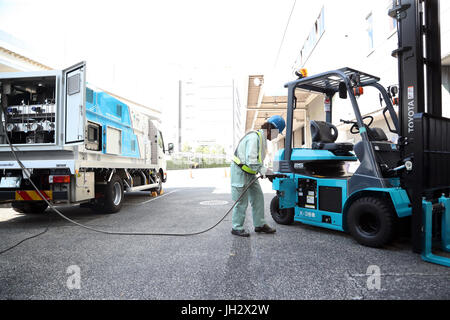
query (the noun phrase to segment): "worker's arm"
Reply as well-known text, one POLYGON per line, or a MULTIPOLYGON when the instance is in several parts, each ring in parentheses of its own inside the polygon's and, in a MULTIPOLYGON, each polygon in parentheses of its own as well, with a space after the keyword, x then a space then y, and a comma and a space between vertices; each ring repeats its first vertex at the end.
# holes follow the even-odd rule
POLYGON ((264 177, 269 169, 264 166, 262 162, 259 161, 259 137, 256 133, 249 136, 246 147, 246 157, 245 161, 246 165, 252 169, 254 171, 259 172, 264 177))

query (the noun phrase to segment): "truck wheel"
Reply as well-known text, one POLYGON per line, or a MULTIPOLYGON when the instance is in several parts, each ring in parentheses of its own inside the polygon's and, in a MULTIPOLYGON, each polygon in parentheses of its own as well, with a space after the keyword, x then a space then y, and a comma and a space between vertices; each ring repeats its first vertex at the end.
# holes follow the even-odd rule
POLYGON ((366 246, 378 248, 387 244, 394 238, 395 232, 396 217, 390 204, 381 198, 373 197, 363 197, 354 202, 349 209, 347 216, 347 226, 348 230, 355 240, 361 244, 366 246))
POLYGON ((46 210, 48 206, 46 202, 42 201, 30 202, 25 202, 19 201, 17 202, 13 202, 12 205, 13 210, 19 213, 30 214, 42 214, 46 210))
POLYGON ((162 178, 160 173, 158 172, 156 176, 156 183, 158 183, 158 187, 154 188, 153 188, 149 191, 154 192, 155 192, 159 195, 161 194, 162 188, 162 178))
POLYGON ((99 211, 103 213, 117 213, 121 208, 123 203, 124 193, 124 189, 122 179, 118 175, 114 175, 111 180, 104 188, 104 197, 100 202, 93 206, 94 211, 99 211))
POLYGON ((279 200, 278 196, 275 196, 272 200, 270 206, 270 210, 272 217, 276 223, 283 225, 289 225, 293 223, 295 214, 294 212, 294 208, 284 209, 280 209, 279 206, 279 200))

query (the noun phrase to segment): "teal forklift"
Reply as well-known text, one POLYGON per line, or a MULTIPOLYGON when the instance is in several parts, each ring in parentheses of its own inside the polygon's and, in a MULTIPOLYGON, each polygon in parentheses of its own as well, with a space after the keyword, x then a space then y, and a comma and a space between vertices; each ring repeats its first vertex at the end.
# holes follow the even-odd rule
POLYGON ((288 91, 286 146, 275 154, 273 188, 277 193, 270 205, 272 217, 278 224, 289 225, 294 221, 313 226, 347 232, 360 244, 371 247, 383 247, 393 240, 401 223, 409 226, 413 251, 421 254, 425 261, 450 266, 450 259, 446 253, 450 250, 450 119, 442 117, 439 0, 395 0, 389 14, 398 21, 398 48, 392 54, 398 58, 399 86, 386 89, 380 84, 378 77, 350 68, 344 68, 306 77, 298 73, 299 79, 286 84, 288 91), (324 95, 325 107, 325 121, 313 120, 310 124, 312 147, 308 149, 293 148, 293 122, 297 101, 296 90, 304 90, 324 95), (357 98, 366 88, 377 89, 384 107, 383 113, 389 131, 398 135, 396 143, 390 141, 383 129, 372 126, 374 118, 370 116, 362 117, 357 98), (354 112, 354 121, 340 120, 351 125, 350 132, 361 137, 357 144, 337 143, 338 130, 332 123, 333 99, 337 93, 341 99, 348 99, 354 112), (355 173, 349 173, 347 169, 349 163, 360 161, 355 173), (443 253, 438 256, 432 252, 433 245, 438 245, 443 253), (394 108, 394 103, 399 104, 398 115, 394 108))

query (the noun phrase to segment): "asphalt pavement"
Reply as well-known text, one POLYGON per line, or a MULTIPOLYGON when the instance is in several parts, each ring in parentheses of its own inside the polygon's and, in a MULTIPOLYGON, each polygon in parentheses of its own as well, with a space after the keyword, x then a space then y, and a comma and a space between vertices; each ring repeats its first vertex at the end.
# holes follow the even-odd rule
MULTIPOLYGON (((289 226, 276 225, 270 216, 269 205, 274 193, 266 180, 261 183, 265 194, 266 220, 278 230, 274 235, 254 234, 250 209, 247 213, 246 226, 251 232, 251 238, 240 238, 231 235, 231 215, 215 228, 207 233, 191 237, 134 236, 105 235, 80 228, 61 219, 49 210, 43 215, 21 215, 7 208, 0 209, 0 251, 27 237, 42 231, 51 219, 49 232, 24 243, 0 256, 0 299, 249 299, 253 300, 344 299, 450 299, 450 269, 422 261, 419 255, 412 253, 408 239, 400 239, 384 249, 367 248, 358 244, 347 234, 296 224, 289 226)), ((122 211, 112 215, 100 214, 78 206, 60 208, 61 212, 78 222, 101 229, 130 232, 187 233, 200 231, 214 225, 231 206, 229 170, 225 169, 170 171, 162 196, 152 198, 148 192, 127 193, 122 211)))

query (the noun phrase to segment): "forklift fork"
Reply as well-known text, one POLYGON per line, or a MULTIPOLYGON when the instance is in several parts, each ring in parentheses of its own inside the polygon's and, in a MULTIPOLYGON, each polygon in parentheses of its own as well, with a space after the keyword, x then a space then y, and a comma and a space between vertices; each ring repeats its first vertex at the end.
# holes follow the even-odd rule
POLYGON ((429 262, 445 266, 450 267, 450 257, 439 256, 432 253, 433 237, 432 226, 433 228, 433 213, 437 210, 441 210, 442 214, 441 239, 441 247, 443 251, 450 252, 450 198, 443 197, 440 198, 438 203, 434 205, 430 201, 423 200, 422 204, 423 210, 423 226, 424 230, 423 239, 423 250, 421 256, 423 260, 429 262))

